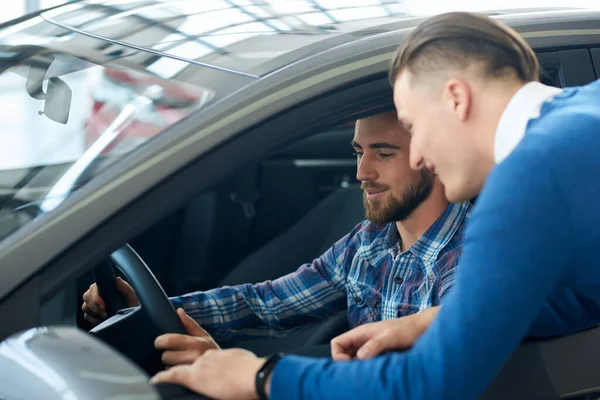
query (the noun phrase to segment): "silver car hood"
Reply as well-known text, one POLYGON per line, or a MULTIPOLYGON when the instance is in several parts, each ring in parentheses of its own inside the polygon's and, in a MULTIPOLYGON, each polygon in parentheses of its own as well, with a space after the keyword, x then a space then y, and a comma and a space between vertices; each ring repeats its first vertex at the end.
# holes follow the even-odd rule
POLYGON ((149 382, 149 377, 143 370, 106 344, 97 339, 88 333, 73 327, 41 327, 13 335, 0 344, 0 400, 29 400, 33 399, 56 400, 95 400, 99 399, 124 400, 159 400, 160 396, 149 382))

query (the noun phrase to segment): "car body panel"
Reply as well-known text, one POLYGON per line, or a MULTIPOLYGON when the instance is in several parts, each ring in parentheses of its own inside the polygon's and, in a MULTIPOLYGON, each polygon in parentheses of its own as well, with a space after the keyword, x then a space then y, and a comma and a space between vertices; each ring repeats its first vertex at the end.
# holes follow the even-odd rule
POLYGON ((0 367, 2 383, 0 387, 0 399, 45 399, 45 400, 130 398, 138 400, 160 400, 160 396, 149 382, 149 377, 140 368, 106 344, 81 330, 70 327, 47 327, 32 329, 12 336, 0 344, 0 367))

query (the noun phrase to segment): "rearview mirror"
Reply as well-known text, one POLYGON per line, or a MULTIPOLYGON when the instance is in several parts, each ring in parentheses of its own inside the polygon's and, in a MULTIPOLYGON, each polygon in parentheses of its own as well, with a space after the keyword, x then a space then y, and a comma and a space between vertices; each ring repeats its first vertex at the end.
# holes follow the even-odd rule
POLYGON ((43 85, 46 73, 50 65, 46 68, 30 67, 28 77, 26 84, 26 90, 31 97, 40 100, 44 100, 44 109, 40 113, 57 122, 64 124, 68 122, 72 97, 72 92, 68 84, 58 77, 52 77, 48 79, 48 82, 45 93, 43 89, 43 85))

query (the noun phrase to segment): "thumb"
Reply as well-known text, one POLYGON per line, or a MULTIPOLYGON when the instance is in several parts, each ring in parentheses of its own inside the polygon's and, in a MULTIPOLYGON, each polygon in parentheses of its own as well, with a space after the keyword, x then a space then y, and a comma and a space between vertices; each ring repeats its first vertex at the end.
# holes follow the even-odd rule
POLYGON ((387 336, 382 334, 373 338, 369 340, 360 347, 357 352, 356 355, 358 359, 366 359, 374 357, 390 349, 390 343, 388 343, 387 336))
POLYGON ((128 307, 135 307, 140 305, 139 300, 133 288, 126 282, 122 278, 118 277, 116 279, 116 285, 117 289, 123 296, 128 307))
POLYGON ((194 320, 182 309, 184 308, 178 308, 177 313, 188 334, 191 336, 200 337, 210 337, 210 335, 194 320))

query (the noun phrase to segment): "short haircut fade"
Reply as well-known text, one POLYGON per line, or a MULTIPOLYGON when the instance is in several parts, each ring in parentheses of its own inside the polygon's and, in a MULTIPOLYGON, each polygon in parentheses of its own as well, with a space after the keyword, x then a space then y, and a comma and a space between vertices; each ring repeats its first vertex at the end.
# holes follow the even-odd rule
POLYGON ((449 66, 456 68, 465 68, 474 62, 483 62, 484 72, 488 77, 498 77, 511 73, 524 82, 539 81, 539 63, 533 50, 519 34, 509 27, 483 14, 464 12, 454 12, 438 15, 427 19, 413 30, 398 48, 394 54, 389 72, 389 79, 392 86, 402 71, 407 70, 416 75, 423 73, 434 72, 449 66))

